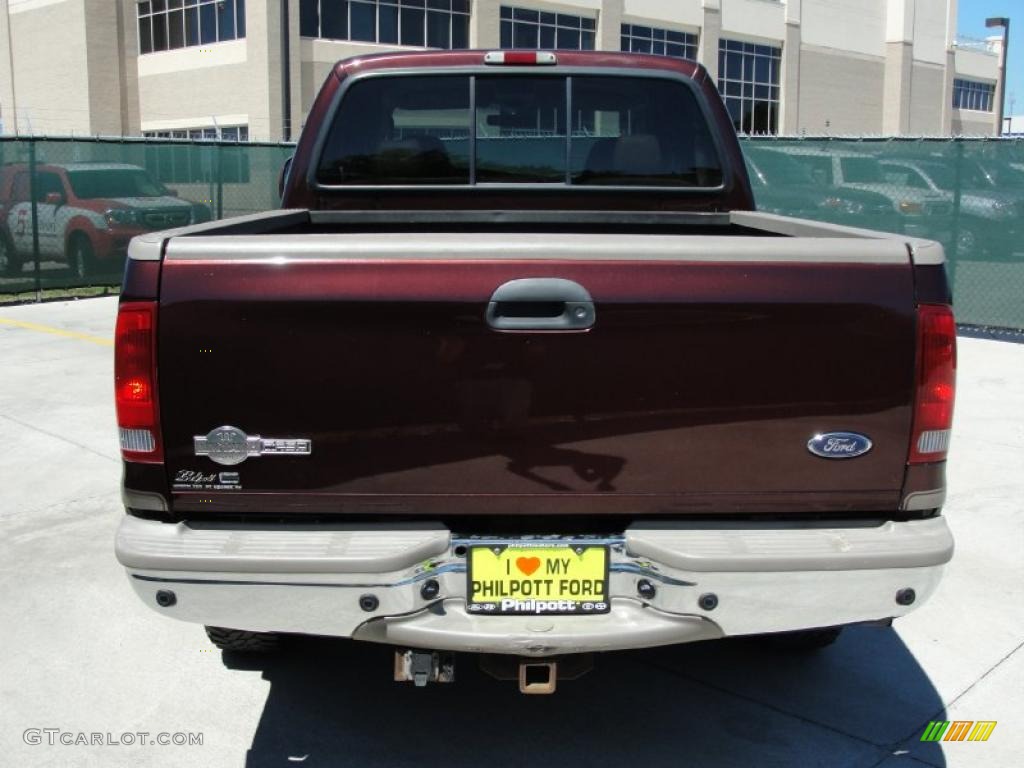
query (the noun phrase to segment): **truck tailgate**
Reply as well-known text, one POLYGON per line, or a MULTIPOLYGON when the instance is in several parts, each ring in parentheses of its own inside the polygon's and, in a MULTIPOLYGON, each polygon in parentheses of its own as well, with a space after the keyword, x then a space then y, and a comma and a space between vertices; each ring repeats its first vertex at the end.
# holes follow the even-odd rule
MULTIPOLYGON (((398 232, 171 238, 161 273, 158 350, 162 429, 175 512, 439 515, 484 514, 687 514, 893 511, 898 506, 909 442, 915 354, 913 272, 905 245, 896 240, 751 236, 398 232), (487 306, 498 286, 523 277, 572 280, 592 296, 596 317, 589 331, 496 331, 486 321, 487 306), (195 440, 226 424, 264 439, 311 440, 311 453, 254 456, 228 467, 196 455, 195 440), (874 448, 856 459, 830 460, 810 454, 807 443, 817 432, 857 432, 871 439, 874 448)), ((526 315, 552 311, 523 305, 526 315)))

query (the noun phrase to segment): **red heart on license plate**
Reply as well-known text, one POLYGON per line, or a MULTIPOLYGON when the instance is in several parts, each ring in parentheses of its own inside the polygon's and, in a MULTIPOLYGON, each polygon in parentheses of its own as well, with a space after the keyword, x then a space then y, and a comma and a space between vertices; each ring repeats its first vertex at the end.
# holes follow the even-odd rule
POLYGON ((516 564, 520 571, 521 571, 528 576, 532 575, 540 566, 541 562, 538 557, 520 557, 516 559, 516 564))

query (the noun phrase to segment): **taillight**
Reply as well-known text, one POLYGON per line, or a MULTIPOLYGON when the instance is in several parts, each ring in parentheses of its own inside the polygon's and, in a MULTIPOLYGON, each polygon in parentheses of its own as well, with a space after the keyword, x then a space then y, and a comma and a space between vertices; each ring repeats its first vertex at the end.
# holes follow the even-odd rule
POLYGON ((956 327, 953 313, 950 307, 942 305, 920 305, 918 309, 918 361, 913 424, 909 463, 918 464, 944 460, 949 446, 955 397, 956 327))
POLYGON ((126 302, 119 305, 115 335, 115 400, 122 455, 125 460, 146 463, 161 463, 163 459, 160 431, 156 373, 156 302, 126 302))

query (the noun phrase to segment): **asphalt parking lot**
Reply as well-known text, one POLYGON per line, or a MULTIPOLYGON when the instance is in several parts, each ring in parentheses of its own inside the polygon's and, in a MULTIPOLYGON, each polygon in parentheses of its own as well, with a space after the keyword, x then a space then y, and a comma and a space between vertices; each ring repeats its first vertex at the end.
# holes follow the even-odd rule
POLYGON ((891 629, 851 629, 832 647, 810 658, 787 655, 741 640, 610 655, 600 659, 596 670, 550 697, 522 697, 512 684, 492 681, 463 660, 456 685, 420 690, 390 682, 390 652, 384 647, 321 639, 296 641, 284 655, 254 662, 212 649, 200 627, 164 619, 137 601, 113 555, 113 536, 121 514, 118 486, 120 469, 111 393, 114 298, 0 308, 0 721, 0 764, 32 766, 432 766, 581 766, 619 764, 642 766, 1018 766, 1024 749, 1024 391, 1024 345, 961 338, 958 402, 946 509, 958 550, 934 599, 891 629), (999 723, 987 742, 921 743, 920 736, 930 720, 993 720, 999 723), (34 745, 32 728, 119 741, 127 734, 149 733, 127 744, 50 744, 44 731, 34 745), (202 744, 151 744, 160 733, 202 734, 202 744))

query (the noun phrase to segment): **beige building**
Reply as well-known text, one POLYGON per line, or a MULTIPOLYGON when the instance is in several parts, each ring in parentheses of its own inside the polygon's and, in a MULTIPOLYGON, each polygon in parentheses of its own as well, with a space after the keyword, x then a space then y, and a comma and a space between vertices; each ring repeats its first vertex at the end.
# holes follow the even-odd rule
POLYGON ((749 133, 861 135, 992 135, 997 127, 999 41, 958 41, 955 26, 958 0, 498 0, 0 0, 0 118, 3 134, 201 136, 264 140, 294 139, 320 84, 335 61, 349 56, 395 49, 532 47, 643 51, 695 59, 703 63, 715 78, 738 128, 749 133))

